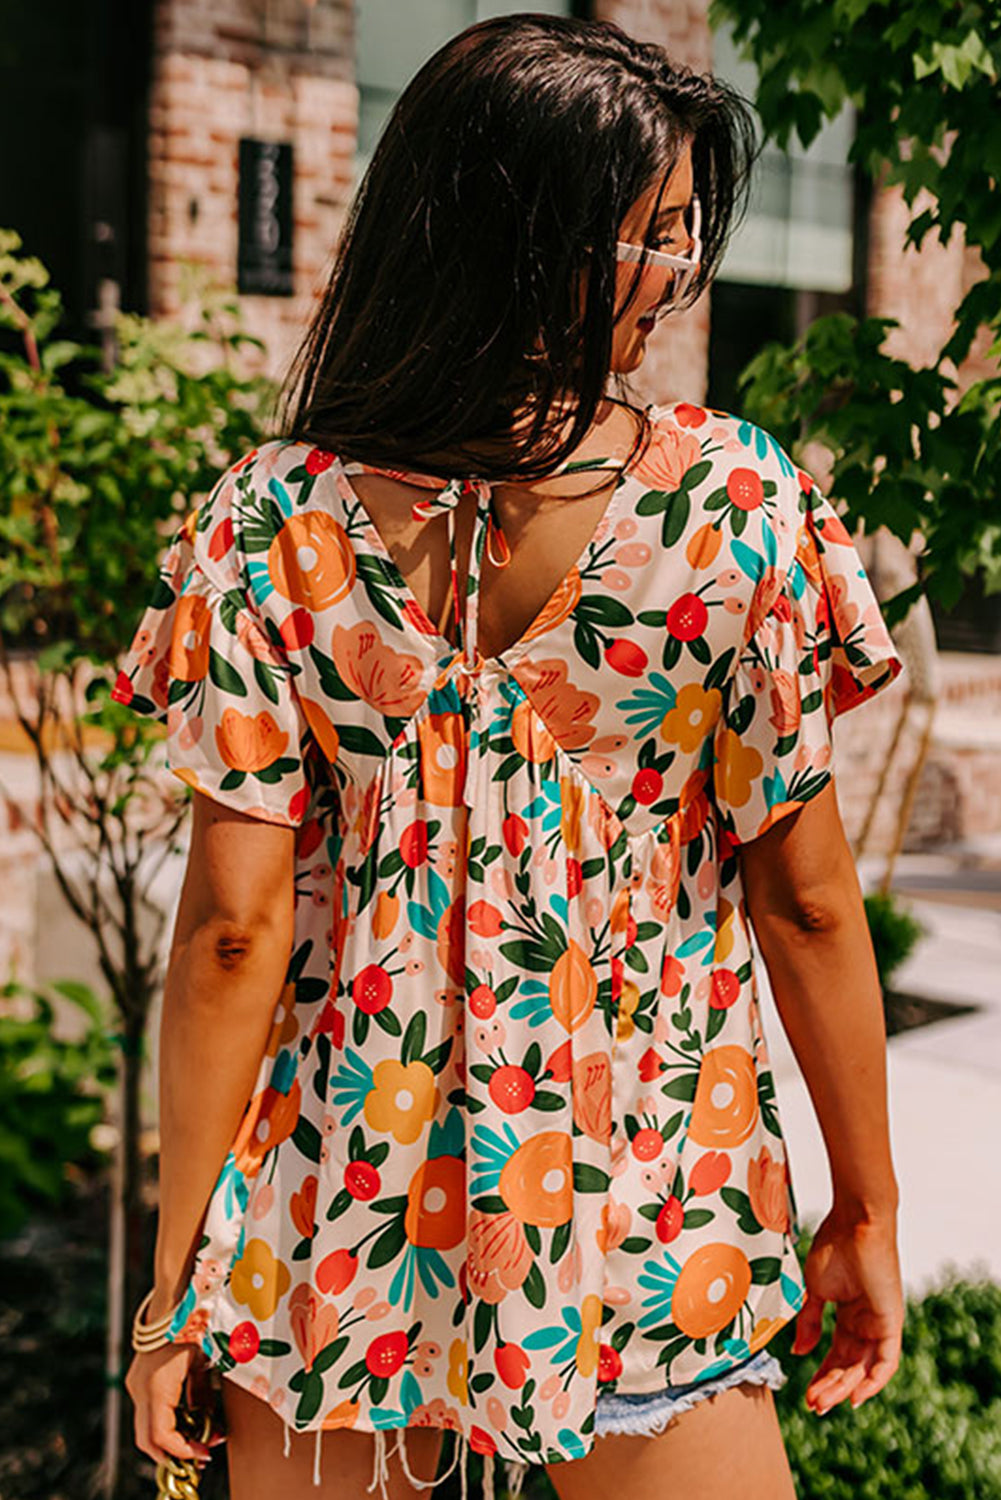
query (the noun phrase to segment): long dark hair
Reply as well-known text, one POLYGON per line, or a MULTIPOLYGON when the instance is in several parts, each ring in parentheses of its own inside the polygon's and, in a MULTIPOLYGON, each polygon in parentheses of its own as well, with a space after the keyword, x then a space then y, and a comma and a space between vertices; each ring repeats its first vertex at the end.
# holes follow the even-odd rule
MULTIPOLYGON (((660 182, 661 193, 687 141, 703 217, 702 265, 684 300, 688 307, 708 284, 746 204, 751 168, 757 154, 753 113, 743 97, 720 80, 675 64, 661 47, 633 39, 613 23, 523 13, 474 24, 437 50, 398 99, 349 210, 323 300, 282 386, 280 433, 361 461, 463 477, 538 479, 568 458, 592 424, 608 384, 615 317, 615 251, 621 220, 639 196, 660 182), (587 290, 581 314, 578 291, 586 267, 587 290), (530 418, 512 431, 516 412, 530 418)), ((652 235, 660 196, 646 232, 652 235)))

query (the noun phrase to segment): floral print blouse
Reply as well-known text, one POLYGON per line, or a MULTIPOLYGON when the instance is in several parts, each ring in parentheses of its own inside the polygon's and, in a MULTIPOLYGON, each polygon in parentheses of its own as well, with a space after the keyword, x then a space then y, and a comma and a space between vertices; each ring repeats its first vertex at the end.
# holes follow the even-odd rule
POLYGON ((461 640, 453 646, 426 617, 351 487, 363 466, 294 440, 269 440, 233 464, 176 533, 114 689, 115 699, 165 724, 167 764, 187 785, 241 812, 295 830, 295 936, 255 1088, 208 1203, 199 1253, 170 1337, 195 1341, 225 1374, 269 1403, 291 1429, 450 1427, 473 1451, 527 1464, 571 1460, 589 1452, 599 1392, 647 1392, 719 1375, 767 1344, 804 1302, 796 1212, 759 1005, 737 849, 815 796, 832 778, 832 720, 891 683, 903 669, 850 536, 817 485, 766 432, 730 414, 680 402, 652 409, 653 443, 623 474, 593 538, 521 639, 488 660, 475 648, 476 578, 494 524, 488 484, 426 479, 429 514, 475 492, 477 511, 461 640))

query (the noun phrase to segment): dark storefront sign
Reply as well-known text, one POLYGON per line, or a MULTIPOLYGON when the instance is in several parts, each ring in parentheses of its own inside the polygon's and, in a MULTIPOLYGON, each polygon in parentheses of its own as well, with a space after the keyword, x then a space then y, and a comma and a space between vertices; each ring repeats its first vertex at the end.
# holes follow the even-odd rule
POLYGON ((293 227, 292 204, 293 163, 291 144, 242 138, 239 142, 239 189, 238 291, 242 294, 288 296, 293 295, 292 240, 293 227))

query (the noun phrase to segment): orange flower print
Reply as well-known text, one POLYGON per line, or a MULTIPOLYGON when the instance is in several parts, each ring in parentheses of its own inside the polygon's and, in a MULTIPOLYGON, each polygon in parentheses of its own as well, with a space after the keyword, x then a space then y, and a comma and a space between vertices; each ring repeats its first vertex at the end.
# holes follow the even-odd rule
POLYGON ((246 1242, 242 1256, 233 1266, 229 1287, 230 1294, 235 1301, 248 1307, 253 1318, 261 1324, 272 1317, 280 1300, 286 1293, 291 1282, 291 1274, 287 1265, 276 1257, 268 1243, 260 1238, 252 1238, 246 1242))
POLYGON ((249 1177, 256 1176, 265 1155, 292 1134, 298 1121, 301 1104, 301 1086, 299 1080, 295 1079, 288 1093, 284 1095, 270 1085, 255 1095, 248 1107, 232 1147, 237 1170, 249 1177))
POLYGON ((769 721, 775 729, 777 736, 782 737, 797 733, 801 720, 801 701, 797 678, 784 669, 774 669, 771 674, 770 686, 771 711, 769 721))
POLYGON ((580 1308, 582 1327, 576 1347, 576 1368, 583 1378, 590 1379, 597 1369, 600 1349, 599 1336, 603 1313, 602 1299, 596 1293, 588 1293, 583 1299, 580 1308))
POLYGON ((395 651, 384 643, 375 625, 362 621, 348 629, 339 625, 334 627, 331 650, 332 659, 339 675, 352 692, 386 716, 407 717, 416 712, 425 695, 422 685, 423 664, 419 657, 395 651))
POLYGON ((203 680, 208 673, 211 623, 211 609, 206 599, 201 595, 190 593, 180 595, 176 602, 174 618, 167 658, 167 668, 170 675, 180 681, 195 682, 203 680))
POLYGON ((236 637, 248 655, 255 659, 277 665, 282 663, 282 655, 266 633, 247 612, 241 611, 236 618, 236 637))
POLYGON ((500 1173, 499 1192, 508 1208, 523 1222, 540 1227, 553 1228, 570 1220, 573 1207, 572 1143, 569 1134, 559 1131, 543 1131, 529 1138, 518 1147, 508 1159, 500 1173))
POLYGON ((561 582, 523 636, 524 641, 533 639, 563 622, 575 609, 581 597, 582 583, 579 571, 575 565, 561 582))
POLYGON ((325 1302, 308 1282, 300 1282, 289 1296, 288 1311, 293 1337, 308 1372, 319 1353, 337 1338, 339 1327, 339 1317, 337 1308, 333 1303, 325 1302))
POLYGON ((554 738, 568 750, 584 748, 595 735, 597 727, 591 722, 600 705, 600 699, 594 694, 578 688, 568 680, 567 661, 558 657, 524 662, 512 670, 554 738))
POLYGON ((600 1225, 596 1232, 596 1241, 600 1252, 604 1255, 619 1247, 629 1234, 632 1218, 632 1213, 628 1205, 609 1198, 602 1207, 600 1225))
POLYGON ((683 1264, 676 1281, 671 1302, 671 1317, 676 1326, 691 1339, 707 1338, 727 1325, 740 1309, 751 1286, 752 1274, 747 1256, 739 1247, 723 1242, 714 1242, 697 1248, 683 1264))
POLYGON ((234 770, 250 773, 265 769, 283 756, 289 744, 289 735, 281 730, 270 712, 263 710, 255 715, 240 713, 236 708, 228 707, 223 711, 215 733, 217 750, 224 764, 234 770))
POLYGON ((786 1161, 773 1161, 769 1146, 764 1145, 756 1157, 748 1163, 747 1188, 752 1210, 755 1217, 764 1228, 785 1233, 789 1230, 790 1219, 786 1184, 788 1175, 786 1161))
POLYGON ((573 1117, 579 1129, 598 1144, 607 1145, 611 1137, 611 1066, 607 1052, 597 1051, 574 1060, 572 1073, 573 1117))
POLYGON ((331 719, 327 708, 317 700, 306 696, 301 696, 300 701, 303 713, 327 761, 332 765, 337 761, 340 747, 339 733, 331 719))
POLYGON ((295 1227, 303 1238, 312 1238, 316 1228, 316 1210, 318 1179, 315 1174, 309 1174, 303 1180, 298 1190, 292 1193, 289 1202, 290 1216, 295 1227))
POLYGON ((569 1032, 575 1032, 586 1022, 594 1009, 598 987, 597 976, 590 960, 575 940, 570 939, 565 950, 555 962, 550 973, 549 986, 550 1005, 555 1019, 569 1032))
POLYGON ((761 775, 764 763, 760 752, 751 745, 745 745, 739 736, 728 728, 722 728, 718 734, 716 744, 717 762, 716 773, 718 790, 724 801, 734 807, 742 807, 749 801, 753 782, 761 775))
POLYGON ((468 1226, 468 1251, 467 1272, 470 1289, 475 1296, 493 1305, 500 1303, 508 1293, 522 1287, 535 1260, 522 1223, 513 1213, 506 1211, 496 1214, 487 1214, 474 1209, 470 1211, 468 1226))
POLYGON ((293 982, 284 986, 279 999, 278 1008, 265 1050, 265 1055, 275 1057, 280 1047, 294 1041, 299 1032, 299 1023, 295 1013, 296 986, 293 982))
POLYGON ((710 1047, 703 1054, 688 1133, 689 1139, 696 1144, 724 1150, 739 1146, 751 1136, 759 1118, 757 1076, 753 1057, 745 1047, 735 1043, 710 1047))
POLYGON ((283 597, 314 612, 326 609, 346 596, 354 585, 356 569, 355 554, 344 530, 330 514, 321 510, 310 510, 287 518, 270 545, 267 558, 269 577, 276 591, 283 597))
POLYGON ((574 854, 580 849, 582 817, 585 811, 587 794, 581 786, 568 778, 561 778, 560 785, 561 819, 560 832, 562 841, 569 853, 574 854))
POLYGON ((515 707, 512 714, 511 727, 512 742, 517 753, 526 761, 537 764, 549 762, 555 752, 556 742, 530 701, 523 699, 515 707))
POLYGON ((635 472, 645 481, 657 489, 667 493, 678 490, 686 473, 702 458, 701 443, 692 433, 678 431, 674 426, 658 426, 646 451, 635 468, 635 472))
POLYGON ((441 1250, 453 1249, 464 1236, 466 1215, 465 1164, 461 1158, 449 1155, 427 1159, 415 1172, 408 1187, 408 1205, 405 1215, 404 1228, 409 1243, 419 1247, 441 1250))
POLYGON ((744 619, 743 636, 743 643, 746 643, 769 614, 783 591, 784 583, 783 574, 776 568, 770 565, 763 573, 756 586, 744 619))
POLYGON ((417 723, 422 781, 426 800, 437 806, 453 808, 461 805, 466 766, 464 723, 462 716, 456 713, 427 713, 417 723))

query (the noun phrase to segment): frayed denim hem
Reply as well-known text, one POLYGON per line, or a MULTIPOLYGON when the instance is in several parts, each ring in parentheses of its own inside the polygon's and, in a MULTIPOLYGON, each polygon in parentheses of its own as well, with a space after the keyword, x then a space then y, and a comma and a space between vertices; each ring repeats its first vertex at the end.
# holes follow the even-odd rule
POLYGON ((784 1385, 788 1377, 775 1357, 763 1350, 720 1377, 649 1393, 635 1394, 609 1393, 598 1398, 594 1430, 596 1437, 619 1434, 649 1436, 661 1434, 673 1418, 708 1397, 742 1383, 765 1384, 776 1391, 784 1385))

